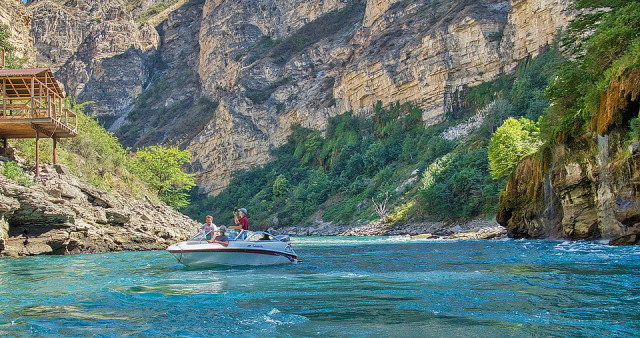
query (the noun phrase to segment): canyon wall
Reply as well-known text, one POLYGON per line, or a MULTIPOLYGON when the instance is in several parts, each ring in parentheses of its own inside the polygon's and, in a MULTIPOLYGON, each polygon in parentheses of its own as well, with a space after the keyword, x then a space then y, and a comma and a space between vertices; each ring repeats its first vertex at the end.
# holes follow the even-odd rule
POLYGON ((127 146, 138 147, 162 142, 181 145, 193 153, 192 171, 197 174, 199 184, 205 192, 215 194, 228 185, 231 172, 269 162, 269 151, 285 143, 293 124, 323 130, 329 118, 350 110, 357 114, 368 114, 377 100, 385 103, 415 101, 423 108, 423 120, 428 125, 442 120, 447 112, 457 112, 461 107, 459 96, 464 89, 513 70, 520 60, 537 54, 551 43, 556 33, 566 26, 571 17, 566 11, 570 0, 395 1, 391 0, 348 1, 344 0, 262 0, 258 1, 190 0, 172 1, 172 6, 156 11, 161 1, 72 1, 36 0, 26 7, 33 17, 31 33, 38 51, 38 62, 57 69, 56 75, 77 101, 94 101, 89 107, 127 146))

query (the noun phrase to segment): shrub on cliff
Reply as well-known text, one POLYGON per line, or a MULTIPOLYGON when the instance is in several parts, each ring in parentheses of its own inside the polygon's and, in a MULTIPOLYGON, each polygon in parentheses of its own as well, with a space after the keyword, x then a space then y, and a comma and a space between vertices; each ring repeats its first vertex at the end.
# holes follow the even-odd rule
POLYGON ((537 151, 538 148, 542 142, 539 137, 539 129, 538 124, 525 118, 516 119, 512 118, 508 118, 496 131, 493 135, 488 146, 489 167, 491 174, 494 179, 499 179, 510 175, 524 157, 537 151))
POLYGON ((14 161, 9 161, 1 164, 3 165, 0 168, 0 172, 4 176, 16 182, 21 185, 25 186, 29 186, 33 185, 32 179, 26 175, 23 169, 14 161))
POLYGON ((134 154, 132 160, 127 162, 128 169, 140 177, 155 191, 162 201, 175 208, 181 208, 189 205, 188 192, 195 185, 194 174, 185 173, 182 169, 182 165, 191 161, 191 153, 187 150, 180 150, 176 147, 166 147, 159 145, 140 149, 134 154))
POLYGON ((581 10, 581 14, 572 22, 563 41, 564 46, 570 57, 560 68, 557 79, 547 89, 548 94, 554 103, 548 113, 550 123, 544 129, 550 140, 555 140, 564 135, 580 136, 592 117, 598 112, 601 100, 601 95, 606 89, 613 78, 627 72, 629 68, 640 68, 640 0, 615 0, 609 1, 575 0, 574 8, 581 10))

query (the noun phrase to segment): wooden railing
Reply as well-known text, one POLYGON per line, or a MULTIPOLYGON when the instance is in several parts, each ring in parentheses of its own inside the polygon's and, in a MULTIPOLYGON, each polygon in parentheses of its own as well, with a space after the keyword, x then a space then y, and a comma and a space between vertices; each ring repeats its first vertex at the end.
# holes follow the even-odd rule
POLYGON ((62 108, 62 103, 60 100, 57 104, 47 97, 35 97, 26 99, 22 98, 17 99, 8 98, 4 100, 0 100, 0 119, 35 119, 50 118, 73 131, 77 132, 77 118, 76 114, 67 109, 62 108))

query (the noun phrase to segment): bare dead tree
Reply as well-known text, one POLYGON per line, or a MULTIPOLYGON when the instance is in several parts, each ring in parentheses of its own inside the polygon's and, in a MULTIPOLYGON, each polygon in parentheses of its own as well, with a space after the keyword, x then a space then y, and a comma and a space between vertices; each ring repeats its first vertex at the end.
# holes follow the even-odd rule
POLYGON ((371 199, 373 203, 376 214, 380 217, 381 221, 384 221, 388 215, 387 207, 387 203, 389 199, 389 195, 387 192, 384 201, 380 202, 379 203, 374 200, 373 197, 371 199))

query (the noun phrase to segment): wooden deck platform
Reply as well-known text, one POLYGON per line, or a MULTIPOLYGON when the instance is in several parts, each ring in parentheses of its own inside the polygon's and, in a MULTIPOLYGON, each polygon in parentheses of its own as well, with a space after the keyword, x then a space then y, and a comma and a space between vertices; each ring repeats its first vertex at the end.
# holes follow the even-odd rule
POLYGON ((32 68, 30 69, 0 69, 0 84, 1 88, 0 105, 0 138, 36 138, 38 132, 43 136, 57 139, 77 136, 77 118, 72 112, 62 107, 62 98, 65 96, 49 68, 32 68))
POLYGON ((77 116, 68 109, 63 108, 64 93, 49 68, 31 68, 27 69, 0 69, 0 139, 5 149, 7 145, 7 139, 36 138, 36 177, 39 173, 39 139, 44 137, 53 139, 54 163, 56 162, 56 145, 59 138, 77 137, 77 116))

